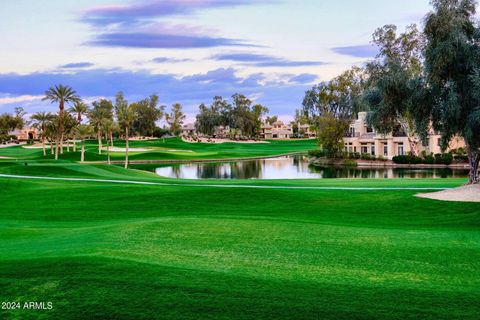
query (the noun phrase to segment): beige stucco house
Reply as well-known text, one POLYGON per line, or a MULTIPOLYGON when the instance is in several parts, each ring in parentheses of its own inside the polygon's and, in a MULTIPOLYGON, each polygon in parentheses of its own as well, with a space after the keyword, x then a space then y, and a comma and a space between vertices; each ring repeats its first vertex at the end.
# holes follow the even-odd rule
POLYGON ((25 127, 21 129, 16 129, 8 134, 16 136, 18 140, 38 140, 39 138, 39 133, 37 129, 35 128, 29 127, 25 127))
POLYGON ((274 123, 272 124, 274 125, 266 124, 262 125, 260 132, 260 134, 261 138, 266 139, 288 139, 292 138, 293 134, 293 128, 289 125, 285 125, 282 121, 278 121, 274 123))
MULTIPOLYGON (((374 129, 369 127, 366 120, 367 116, 367 112, 360 112, 357 119, 351 123, 349 130, 344 139, 345 147, 345 152, 354 153, 367 153, 377 157, 382 156, 391 160, 394 156, 405 155, 411 152, 410 144, 407 135, 400 130, 387 135, 378 134, 374 129)), ((421 141, 417 137, 419 152, 425 151, 428 154, 434 154, 441 153, 440 140, 440 136, 431 131, 426 141, 421 141)), ((464 141, 457 137, 450 142, 449 150, 466 147, 464 141)))

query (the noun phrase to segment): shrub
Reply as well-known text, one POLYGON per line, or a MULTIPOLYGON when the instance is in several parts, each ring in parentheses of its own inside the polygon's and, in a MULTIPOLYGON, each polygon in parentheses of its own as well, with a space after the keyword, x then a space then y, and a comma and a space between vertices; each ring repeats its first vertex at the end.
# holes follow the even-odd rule
POLYGON ((350 159, 346 159, 343 164, 344 166, 349 167, 357 167, 357 162, 354 160, 350 159))
POLYGON ((311 157, 317 158, 321 158, 326 156, 325 152, 323 150, 317 149, 319 150, 312 150, 308 151, 308 156, 311 157))
POLYGON ((372 160, 372 158, 371 154, 367 153, 362 153, 361 155, 361 159, 364 160, 372 160))
POLYGON ((450 165, 453 161, 453 156, 448 153, 446 154, 436 154, 435 156, 429 155, 425 156, 424 158, 412 155, 397 156, 393 158, 394 163, 399 164, 439 164, 450 165))
POLYGON ((438 164, 443 164, 448 165, 452 164, 453 160, 453 155, 449 153, 445 154, 436 154, 435 157, 435 163, 438 164))
POLYGON ((380 154, 377 158, 378 161, 384 161, 384 162, 389 160, 385 157, 381 155, 380 154))
POLYGON ((348 153, 347 155, 348 159, 355 159, 357 160, 361 158, 361 157, 360 153, 356 152, 352 152, 354 153, 348 153))

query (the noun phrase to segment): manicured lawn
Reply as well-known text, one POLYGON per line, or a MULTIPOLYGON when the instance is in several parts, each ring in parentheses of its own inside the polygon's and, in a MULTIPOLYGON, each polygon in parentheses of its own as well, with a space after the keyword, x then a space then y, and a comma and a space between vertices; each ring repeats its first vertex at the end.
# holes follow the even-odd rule
MULTIPOLYGON (((298 152, 305 152, 316 148, 316 140, 308 140, 271 141, 267 144, 261 143, 256 144, 234 143, 215 144, 193 143, 188 143, 184 142, 179 138, 137 141, 130 141, 130 148, 138 148, 147 149, 147 151, 137 152, 130 152, 130 160, 194 160, 238 158, 269 156, 298 152)), ((5 148, 0 148, 0 157, 11 157, 15 159, 26 160, 49 160, 54 158, 48 151, 47 157, 43 157, 42 149, 28 149, 20 146, 5 148)), ((86 141, 86 150, 85 161, 107 161, 106 150, 104 150, 102 155, 98 155, 98 145, 97 141, 86 141)), ((80 153, 66 152, 66 149, 64 154, 60 155, 60 159, 68 161, 80 161, 80 153)), ((114 160, 123 160, 125 156, 123 152, 112 152, 110 157, 114 160)), ((125 148, 125 141, 114 141, 114 147, 125 148)))
MULTIPOLYGON (((375 190, 256 189, 211 187, 211 181, 180 181, 160 178, 151 173, 104 165, 82 165, 66 161, 55 163, 45 161, 5 162, 0 163, 0 173, 23 175, 165 182, 179 185, 133 185, 83 181, 26 180, 0 177, 0 301, 52 301, 55 309, 43 311, 0 311, 0 318, 109 319, 458 319, 480 318, 480 204, 445 203, 415 198, 413 190, 375 190)), ((214 184, 234 185, 347 187, 453 187, 464 183, 461 179, 415 180, 394 180, 222 181, 214 184)))

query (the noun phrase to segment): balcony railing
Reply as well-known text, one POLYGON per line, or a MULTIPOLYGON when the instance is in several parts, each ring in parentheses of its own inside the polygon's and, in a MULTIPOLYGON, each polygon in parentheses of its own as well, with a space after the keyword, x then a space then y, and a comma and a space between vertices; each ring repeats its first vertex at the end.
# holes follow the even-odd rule
POLYGON ((347 132, 345 135, 346 138, 351 138, 360 137, 360 133, 354 132, 347 132))

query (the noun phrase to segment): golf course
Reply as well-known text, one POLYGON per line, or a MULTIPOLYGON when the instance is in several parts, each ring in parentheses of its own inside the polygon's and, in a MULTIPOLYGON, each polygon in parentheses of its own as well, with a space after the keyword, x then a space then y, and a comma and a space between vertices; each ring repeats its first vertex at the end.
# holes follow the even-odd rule
MULTIPOLYGON (((475 319, 480 317, 480 204, 438 201, 416 198, 416 194, 457 187, 465 183, 465 179, 375 179, 247 180, 190 180, 167 179, 146 171, 134 170, 99 162, 78 164, 78 152, 65 153, 58 162, 42 156, 42 150, 17 146, 0 149, 0 202, 0 297, 3 302, 45 301, 53 304, 50 310, 0 309, 0 319, 293 319, 475 319)), ((267 144, 189 144, 176 139, 131 142, 131 147, 150 150, 131 154, 131 159, 184 160, 220 159, 268 156, 308 151, 314 146, 314 141, 278 141, 267 144)), ((87 142, 86 161, 105 161, 106 154, 98 155, 95 141, 87 142)), ((112 154, 112 159, 121 160, 121 152, 112 154)))

